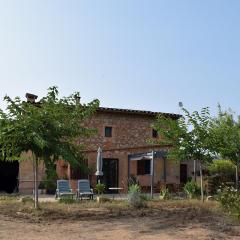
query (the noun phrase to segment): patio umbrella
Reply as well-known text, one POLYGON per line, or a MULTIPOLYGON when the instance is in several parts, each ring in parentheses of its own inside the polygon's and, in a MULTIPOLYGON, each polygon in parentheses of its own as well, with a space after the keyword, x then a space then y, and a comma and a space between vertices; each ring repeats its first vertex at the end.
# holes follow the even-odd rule
POLYGON ((102 157, 102 150, 100 146, 98 149, 97 156, 96 167, 96 171, 95 175, 97 176, 98 182, 100 182, 100 176, 103 176, 102 168, 103 164, 102 157))

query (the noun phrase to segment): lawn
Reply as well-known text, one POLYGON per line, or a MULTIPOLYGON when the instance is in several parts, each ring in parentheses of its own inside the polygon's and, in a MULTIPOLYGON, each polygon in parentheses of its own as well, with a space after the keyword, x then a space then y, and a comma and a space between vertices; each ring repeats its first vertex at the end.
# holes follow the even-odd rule
POLYGON ((100 204, 95 202, 85 201, 78 203, 69 204, 59 203, 41 203, 40 210, 34 210, 32 206, 32 202, 27 200, 23 202, 16 198, 0 198, 0 239, 14 240, 53 239, 115 239, 162 239, 166 240, 175 239, 240 239, 240 226, 239 222, 223 213, 217 202, 205 202, 203 205, 199 200, 165 201, 147 201, 147 207, 140 209, 131 209, 126 202, 120 201, 109 202, 100 204))

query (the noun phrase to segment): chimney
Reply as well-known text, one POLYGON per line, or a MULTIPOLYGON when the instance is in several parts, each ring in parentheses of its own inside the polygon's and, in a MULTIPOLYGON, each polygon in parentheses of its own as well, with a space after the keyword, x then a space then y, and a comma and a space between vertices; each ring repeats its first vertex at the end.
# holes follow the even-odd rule
POLYGON ((81 97, 79 96, 75 96, 76 104, 76 105, 80 105, 80 101, 81 97))
POLYGON ((27 102, 31 103, 35 103, 35 101, 38 97, 39 96, 30 93, 26 93, 26 95, 25 95, 27 99, 27 102))

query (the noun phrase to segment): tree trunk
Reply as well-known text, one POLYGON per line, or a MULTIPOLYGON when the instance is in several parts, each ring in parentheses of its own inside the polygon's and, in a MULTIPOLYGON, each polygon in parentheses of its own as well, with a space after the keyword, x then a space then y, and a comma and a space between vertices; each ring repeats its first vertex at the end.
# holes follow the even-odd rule
POLYGON ((200 166, 199 167, 200 171, 200 175, 201 189, 201 201, 204 202, 204 197, 203 186, 203 182, 202 169, 202 165, 200 161, 200 166))
POLYGON ((36 210, 39 207, 38 202, 38 160, 35 156, 35 159, 33 159, 34 171, 34 206, 36 210))
POLYGON ((236 164, 236 189, 240 188, 239 187, 239 183, 238 172, 238 164, 236 164))
POLYGON ((194 161, 194 180, 196 183, 196 160, 192 160, 194 161))

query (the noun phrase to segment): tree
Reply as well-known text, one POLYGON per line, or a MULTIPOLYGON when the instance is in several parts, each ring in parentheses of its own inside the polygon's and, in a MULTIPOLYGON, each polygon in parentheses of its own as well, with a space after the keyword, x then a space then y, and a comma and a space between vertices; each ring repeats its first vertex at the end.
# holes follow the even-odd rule
POLYGON ((212 163, 208 165, 207 169, 210 175, 209 177, 208 175, 208 180, 209 186, 210 186, 208 190, 213 193, 217 193, 217 191, 222 184, 226 184, 230 182, 233 182, 235 178, 235 165, 231 162, 233 161, 222 159, 217 159, 212 162, 212 163))
POLYGON ((73 166, 79 166, 83 158, 82 151, 84 146, 78 139, 91 136, 96 130, 84 127, 84 123, 95 111, 99 105, 99 100, 94 100, 87 104, 81 105, 78 100, 80 98, 79 93, 75 93, 67 97, 59 98, 58 87, 50 87, 46 96, 37 103, 22 102, 18 96, 13 100, 7 96, 4 98, 7 103, 7 111, 0 110, 0 140, 1 152, 5 159, 10 160, 23 160, 22 152, 31 152, 34 166, 34 184, 35 194, 34 199, 36 209, 38 206, 38 167, 39 161, 43 160, 46 166, 50 166, 58 160, 63 159, 68 162, 73 166))
POLYGON ((184 160, 198 160, 200 163, 201 189, 201 195, 202 201, 204 200, 203 189, 202 166, 203 165, 210 162, 213 158, 214 154, 212 150, 211 125, 211 119, 210 114, 208 108, 202 108, 201 112, 193 111, 195 112, 191 113, 184 108, 182 108, 183 116, 176 120, 160 115, 158 117, 154 127, 158 132, 161 139, 157 142, 162 145, 166 145, 170 146, 168 152, 167 157, 171 159, 175 159, 179 161, 184 160))
POLYGON ((239 183, 238 174, 240 162, 240 117, 236 117, 234 113, 231 110, 222 112, 220 105, 219 107, 218 115, 213 121, 213 129, 212 127, 214 143, 215 147, 215 151, 220 154, 222 158, 225 158, 230 160, 236 167, 236 175, 235 173, 236 179, 236 187, 238 190, 238 181, 239 183))

